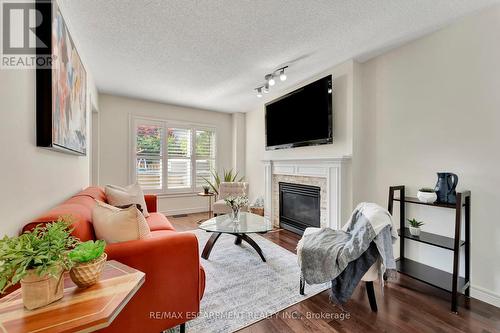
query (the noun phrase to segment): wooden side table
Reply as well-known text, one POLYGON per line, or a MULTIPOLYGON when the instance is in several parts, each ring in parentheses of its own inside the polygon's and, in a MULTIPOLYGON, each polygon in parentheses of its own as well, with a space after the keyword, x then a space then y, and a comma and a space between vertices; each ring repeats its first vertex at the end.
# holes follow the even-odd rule
POLYGON ((22 302, 21 290, 19 289, 0 299, 0 332, 37 332, 41 333, 82 332, 92 332, 109 326, 142 285, 145 280, 145 274, 128 266, 115 261, 108 261, 103 271, 100 282, 86 289, 79 289, 71 280, 67 272, 64 277, 64 297, 60 300, 41 308, 30 310, 25 309, 22 302))
POLYGON ((200 219, 202 220, 198 221, 198 224, 203 222, 211 218, 212 218, 212 197, 216 196, 215 195, 215 193, 209 192, 210 193, 200 192, 196 195, 203 197, 208 197, 208 218, 206 219, 200 219))

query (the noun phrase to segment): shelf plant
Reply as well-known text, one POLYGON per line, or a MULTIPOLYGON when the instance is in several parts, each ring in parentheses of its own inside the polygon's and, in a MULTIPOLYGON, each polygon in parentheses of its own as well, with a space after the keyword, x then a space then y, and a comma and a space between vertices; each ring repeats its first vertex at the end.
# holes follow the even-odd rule
POLYGON ((69 257, 73 264, 73 266, 70 271, 70 276, 73 282, 80 288, 86 288, 96 283, 99 279, 107 258, 106 252, 104 252, 106 244, 104 240, 91 240, 80 243, 69 253, 69 257))
POLYGON ((421 221, 419 221, 414 218, 412 219, 407 219, 408 222, 410 226, 409 228, 410 230, 410 234, 414 236, 418 236, 420 235, 421 225, 422 227, 425 223, 421 221))
POLYGON ((0 240, 0 293, 5 293, 9 287, 21 283, 23 302, 26 308, 33 309, 46 305, 63 297, 63 283, 62 275, 64 271, 71 268, 72 262, 68 255, 68 251, 74 247, 78 241, 75 237, 71 236, 71 216, 60 217, 57 221, 43 225, 39 225, 32 230, 14 238, 6 236, 0 240))

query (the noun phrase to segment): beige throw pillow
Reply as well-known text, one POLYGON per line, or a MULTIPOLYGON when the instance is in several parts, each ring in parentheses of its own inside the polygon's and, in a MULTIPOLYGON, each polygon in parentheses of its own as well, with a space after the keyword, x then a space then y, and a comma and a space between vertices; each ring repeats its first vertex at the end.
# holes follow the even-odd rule
POLYGON ((131 204, 140 204, 143 211, 144 216, 148 217, 149 215, 146 204, 143 191, 139 184, 136 183, 125 187, 122 187, 114 185, 106 185, 105 190, 107 200, 110 205, 117 206, 121 206, 131 204))
POLYGON ((118 208, 99 201, 98 201, 92 212, 92 220, 96 238, 104 240, 108 243, 114 243, 147 238, 151 237, 150 229, 144 216, 140 212, 137 207, 133 205, 127 208, 123 209, 118 208))

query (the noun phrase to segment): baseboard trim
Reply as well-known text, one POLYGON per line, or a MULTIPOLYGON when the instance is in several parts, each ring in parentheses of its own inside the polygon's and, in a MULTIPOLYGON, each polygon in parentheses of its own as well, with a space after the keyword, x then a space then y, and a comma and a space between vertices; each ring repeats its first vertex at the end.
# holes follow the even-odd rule
POLYGON ((165 211, 162 211, 161 213, 167 216, 177 215, 182 214, 190 214, 194 213, 207 212, 207 207, 205 206, 201 207, 195 207, 179 209, 173 209, 165 211))
POLYGON ((496 294, 491 291, 484 288, 472 285, 470 295, 471 297, 487 303, 493 305, 497 307, 500 307, 500 295, 496 294))

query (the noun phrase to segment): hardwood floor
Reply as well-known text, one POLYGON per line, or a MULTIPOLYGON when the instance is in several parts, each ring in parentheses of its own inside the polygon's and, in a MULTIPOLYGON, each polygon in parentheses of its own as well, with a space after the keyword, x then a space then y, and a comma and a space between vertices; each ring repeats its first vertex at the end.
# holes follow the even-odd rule
MULTIPOLYGON (((243 333, 284 332, 403 332, 413 332, 417 333, 428 332, 500 332, 500 309, 478 300, 460 298, 459 303, 459 315, 450 312, 450 294, 405 276, 398 274, 397 278, 386 283, 383 296, 379 285, 375 282, 375 289, 378 306, 378 312, 374 314, 370 309, 364 283, 359 284, 350 301, 344 305, 343 310, 329 302, 329 290, 303 301, 239 331, 243 333)), ((268 233, 262 236, 290 251, 295 252, 296 245, 300 237, 293 233, 280 229, 268 233)), ((207 217, 206 212, 197 214, 190 214, 184 217, 169 217, 170 221, 178 231, 185 231, 197 228, 197 221, 207 217)))

